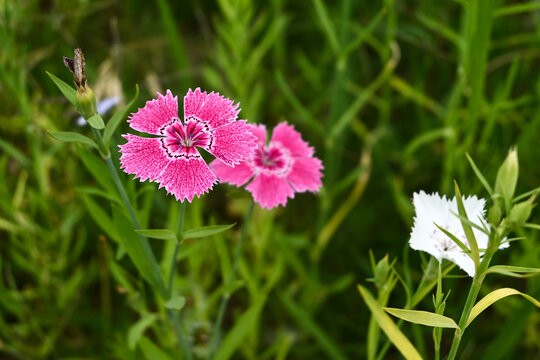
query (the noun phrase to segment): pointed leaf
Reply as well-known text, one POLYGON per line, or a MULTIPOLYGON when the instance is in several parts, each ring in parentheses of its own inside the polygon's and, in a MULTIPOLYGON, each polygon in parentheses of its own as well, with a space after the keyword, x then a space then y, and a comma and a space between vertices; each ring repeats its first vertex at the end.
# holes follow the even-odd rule
POLYGON ((225 231, 233 227, 236 223, 228 225, 214 225, 191 229, 184 231, 183 236, 184 239, 191 239, 205 237, 220 233, 225 231))
POLYGON ((49 132, 50 135, 57 140, 65 142, 73 142, 82 143, 97 148, 97 144, 91 139, 79 133, 73 132, 49 132))
POLYGON ((126 120, 131 108, 132 108, 136 101, 139 95, 139 88, 136 84, 136 91, 134 96, 130 102, 122 109, 116 112, 115 113, 108 122, 105 128, 103 135, 103 141, 105 144, 109 144, 111 138, 120 124, 122 120, 126 120))
POLYGON ((370 293, 370 292, 358 284, 358 289, 376 321, 390 340, 407 360, 419 360, 423 359, 414 346, 401 331, 388 315, 384 311, 370 293))
POLYGON ((185 306, 186 301, 185 297, 181 296, 176 296, 170 299, 164 304, 167 309, 171 309, 179 311, 180 310, 185 306))
POLYGON ((177 241, 177 237, 175 233, 167 229, 144 229, 142 230, 134 230, 138 233, 146 237, 155 239, 166 240, 172 240, 177 241))
POLYGON ((104 122, 102 118, 99 114, 96 114, 87 119, 88 124, 92 127, 99 130, 105 128, 105 126, 104 122))
POLYGON ((48 76, 52 79, 55 84, 65 97, 76 107, 76 90, 72 87, 59 78, 52 74, 48 72, 46 72, 48 76))
POLYGON ((467 152, 466 154, 465 154, 475 174, 482 184, 490 196, 493 196, 493 190, 492 188, 483 175, 476 165, 473 160, 467 152))
POLYGON ((520 295, 531 302, 536 306, 540 308, 540 302, 534 298, 526 294, 520 292, 512 288, 502 288, 493 291, 480 300, 472 309, 466 324, 465 327, 466 327, 483 311, 492 304, 499 300, 508 296, 515 295, 520 295))
POLYGON ((495 273, 513 277, 528 277, 533 276, 540 273, 540 269, 538 268, 511 266, 497 265, 489 268, 485 273, 495 273))
MULTIPOLYGON (((471 225, 460 218, 461 223, 470 248, 472 258, 476 267, 480 262, 480 258, 478 244, 474 235, 471 225)), ((468 221, 468 217, 463 203, 463 199, 457 183, 454 180, 454 184, 457 206, 459 215, 468 221)))
POLYGON ((471 250, 460 240, 454 235, 447 230, 443 228, 436 224, 435 224, 440 230, 459 246, 462 251, 470 256, 471 254, 471 250))
POLYGON ((404 320, 410 322, 422 325, 435 327, 440 328, 458 328, 458 326, 453 319, 439 314, 425 311, 411 310, 400 309, 394 308, 384 307, 383 309, 387 312, 394 316, 404 320))

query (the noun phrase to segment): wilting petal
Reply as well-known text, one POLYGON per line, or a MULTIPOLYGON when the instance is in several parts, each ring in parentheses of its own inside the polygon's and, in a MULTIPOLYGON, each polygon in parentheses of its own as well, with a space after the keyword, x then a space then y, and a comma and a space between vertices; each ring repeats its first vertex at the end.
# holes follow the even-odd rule
POLYGON ((266 126, 262 124, 248 124, 249 128, 249 129, 257 138, 257 143, 262 146, 266 145, 267 139, 267 133, 266 126))
POLYGON ((164 135, 160 130, 165 125, 172 122, 174 119, 178 119, 178 106, 177 97, 173 97, 172 93, 168 90, 165 96, 158 93, 158 98, 147 102, 145 106, 136 113, 132 114, 128 122, 133 129, 143 132, 159 135, 164 135))
POLYGON ((262 173, 255 177, 253 181, 245 188, 252 193, 255 202, 259 203, 261 207, 270 209, 278 205, 285 205, 287 201, 287 198, 294 198, 294 191, 285 178, 274 175, 269 175, 262 173))
POLYGON ((232 100, 225 98, 218 93, 213 92, 209 94, 200 91, 199 87, 195 91, 189 90, 187 94, 184 98, 184 121, 188 121, 192 116, 208 124, 211 130, 232 122, 236 119, 239 112, 238 104, 234 105, 232 100))
POLYGON ((167 155, 159 138, 144 138, 130 134, 127 134, 122 136, 129 141, 127 143, 119 146, 122 154, 120 158, 121 167, 126 173, 135 174, 135 178, 140 178, 140 182, 149 179, 152 181, 156 179, 171 160, 167 155))
POLYGON ((254 174, 254 172, 250 165, 246 162, 242 162, 234 167, 229 166, 224 163, 219 159, 215 159, 210 165, 211 168, 219 179, 219 181, 229 183, 233 185, 240 186, 244 185, 254 174))
POLYGON ((284 147, 290 151, 291 156, 296 157, 311 157, 314 153, 314 149, 308 145, 308 143, 303 140, 300 133, 293 128, 295 127, 284 122, 277 125, 273 130, 271 142, 277 142, 281 143, 284 147))
POLYGON ((238 120, 214 130, 211 133, 213 137, 213 142, 207 150, 217 158, 224 162, 226 165, 233 166, 252 157, 256 147, 255 138, 246 124, 246 120, 238 120))
POLYGON ((157 181, 161 183, 160 187, 165 187, 168 192, 173 194, 177 200, 183 201, 186 197, 190 203, 195 195, 199 196, 211 189, 216 182, 217 178, 199 154, 191 155, 189 158, 183 157, 176 158, 171 161, 158 178, 157 181))
POLYGON ((319 190, 322 185, 321 179, 322 175, 321 171, 323 168, 321 161, 317 158, 294 158, 291 169, 287 176, 287 179, 294 189, 298 192, 310 191, 314 192, 319 190))

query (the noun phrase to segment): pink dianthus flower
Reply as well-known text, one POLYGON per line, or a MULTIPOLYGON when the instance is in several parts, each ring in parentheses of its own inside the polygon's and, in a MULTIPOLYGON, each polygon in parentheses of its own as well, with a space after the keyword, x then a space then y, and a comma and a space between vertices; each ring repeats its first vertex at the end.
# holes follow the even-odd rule
POLYGON ((196 147, 206 150, 224 163, 227 167, 236 165, 252 156, 256 146, 255 138, 244 120, 237 120, 238 104, 233 105, 233 101, 213 92, 208 94, 197 88, 194 92, 190 89, 184 99, 184 121, 179 119, 177 97, 173 97, 169 90, 165 96, 158 93, 158 98, 147 102, 137 113, 133 113, 128 121, 132 129, 158 136, 149 138, 128 134, 122 135, 128 142, 120 147, 122 168, 126 173, 133 174, 142 181, 149 179, 158 183, 179 200, 187 199, 190 203, 195 195, 199 196, 211 189, 218 179, 201 156, 196 147))
POLYGON ((214 160, 210 165, 220 180, 238 186, 242 186, 252 178, 246 189, 252 193, 255 202, 259 203, 261 207, 269 209, 279 205, 285 205, 288 198, 294 198, 294 193, 307 191, 316 192, 322 185, 322 162, 314 156, 314 149, 302 139, 301 134, 285 122, 278 125, 274 128, 271 140, 267 145, 267 132, 265 126, 248 124, 252 132, 257 138, 258 147, 252 158, 242 162, 233 169, 218 159, 214 160))

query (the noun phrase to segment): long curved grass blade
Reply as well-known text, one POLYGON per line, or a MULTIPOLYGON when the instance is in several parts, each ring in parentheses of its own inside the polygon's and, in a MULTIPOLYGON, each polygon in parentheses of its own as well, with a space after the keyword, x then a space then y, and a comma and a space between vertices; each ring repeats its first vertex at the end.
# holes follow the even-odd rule
POLYGON ((403 320, 417 324, 434 327, 441 328, 458 328, 458 326, 453 319, 439 314, 425 311, 414 310, 410 310, 395 308, 384 307, 383 309, 390 314, 403 320))

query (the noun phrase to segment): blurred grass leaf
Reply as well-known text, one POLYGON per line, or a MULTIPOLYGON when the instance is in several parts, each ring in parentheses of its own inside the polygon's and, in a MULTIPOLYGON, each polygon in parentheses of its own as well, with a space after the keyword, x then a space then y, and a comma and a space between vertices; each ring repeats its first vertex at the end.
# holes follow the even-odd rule
POLYGON ((142 335, 138 343, 140 348, 147 360, 174 360, 164 352, 148 338, 142 335))
POLYGON ((376 321, 384 332, 404 357, 408 360, 422 360, 422 358, 414 346, 385 312, 369 292, 359 284, 358 289, 376 321))
POLYGON ((513 266, 496 265, 489 268, 485 273, 495 273, 508 276, 515 277, 528 277, 536 275, 540 273, 540 269, 538 268, 523 267, 513 266))
POLYGON ((414 310, 410 310, 394 308, 384 307, 383 309, 390 314, 403 320, 417 324, 434 327, 443 328, 458 328, 458 326, 453 319, 439 314, 425 311, 414 310))
POLYGON ((127 336, 128 341, 128 345, 131 350, 134 350, 139 340, 142 336, 146 329, 154 323, 158 318, 156 314, 145 314, 142 318, 129 328, 127 336))

